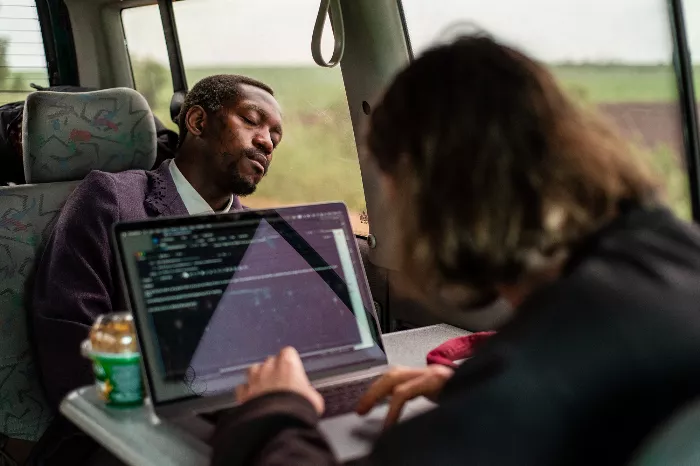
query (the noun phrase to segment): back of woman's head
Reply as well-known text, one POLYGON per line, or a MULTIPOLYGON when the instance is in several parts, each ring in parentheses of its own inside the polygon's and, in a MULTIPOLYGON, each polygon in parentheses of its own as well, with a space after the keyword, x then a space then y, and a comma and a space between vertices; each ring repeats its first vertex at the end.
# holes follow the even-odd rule
POLYGON ((519 281, 561 259, 571 247, 612 218, 621 200, 644 201, 655 193, 655 179, 612 131, 591 113, 573 104, 560 89, 551 74, 541 65, 514 50, 485 37, 467 37, 427 52, 400 73, 373 111, 366 145, 379 167, 395 184, 404 271, 408 273, 412 284, 432 293, 445 285, 461 285, 482 290, 519 281))

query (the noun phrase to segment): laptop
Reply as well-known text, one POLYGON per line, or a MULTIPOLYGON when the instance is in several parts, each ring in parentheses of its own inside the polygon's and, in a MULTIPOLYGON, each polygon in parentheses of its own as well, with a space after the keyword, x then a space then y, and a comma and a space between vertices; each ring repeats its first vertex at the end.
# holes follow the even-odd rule
POLYGON ((143 221, 117 223, 112 230, 121 277, 135 323, 143 363, 146 389, 156 416, 165 419, 187 419, 235 406, 234 388, 246 380, 247 367, 275 354, 286 345, 298 349, 310 380, 326 399, 326 418, 350 412, 369 384, 387 369, 387 360, 367 280, 346 207, 343 203, 319 204, 208 215, 151 219, 143 221))

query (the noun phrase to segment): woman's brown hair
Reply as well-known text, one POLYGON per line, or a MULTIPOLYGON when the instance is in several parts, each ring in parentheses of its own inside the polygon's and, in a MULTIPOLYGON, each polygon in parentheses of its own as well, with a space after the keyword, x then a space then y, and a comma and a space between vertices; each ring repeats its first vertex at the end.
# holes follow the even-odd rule
POLYGON ((382 171, 390 176, 400 190, 398 197, 402 264, 412 286, 431 294, 446 286, 463 286, 469 289, 492 290, 496 285, 515 283, 561 259, 573 246, 614 217, 621 200, 643 203, 656 195, 657 180, 616 134, 592 112, 570 101, 547 69, 521 53, 486 37, 473 36, 430 50, 401 72, 373 111, 367 141, 368 150, 382 171))

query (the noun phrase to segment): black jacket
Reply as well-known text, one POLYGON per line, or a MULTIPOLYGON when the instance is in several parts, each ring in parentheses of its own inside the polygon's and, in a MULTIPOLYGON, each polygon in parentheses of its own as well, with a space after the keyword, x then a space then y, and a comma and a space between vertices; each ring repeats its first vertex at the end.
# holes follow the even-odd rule
MULTIPOLYGON (((666 210, 632 208, 580 247, 571 258, 561 278, 530 296, 517 310, 514 319, 478 349, 474 358, 463 364, 442 392, 439 408, 392 428, 377 443, 367 464, 434 465, 469 464, 480 465, 624 465, 649 432, 681 405, 700 394, 700 231, 680 221, 666 210)), ((227 415, 220 423, 214 440, 214 465, 336 464, 325 442, 316 429, 317 418, 308 402, 293 394, 277 393, 253 401, 227 415)))

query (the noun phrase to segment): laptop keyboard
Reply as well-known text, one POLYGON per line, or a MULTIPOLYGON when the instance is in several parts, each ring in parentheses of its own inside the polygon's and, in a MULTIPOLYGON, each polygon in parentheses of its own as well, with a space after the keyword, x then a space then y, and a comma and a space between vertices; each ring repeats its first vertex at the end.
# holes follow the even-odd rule
MULTIPOLYGON (((375 376, 343 384, 328 387, 317 390, 323 396, 325 403, 325 411, 322 417, 326 418, 355 411, 358 401, 369 387, 379 376, 375 376)), ((227 410, 207 413, 201 413, 197 415, 203 419, 212 424, 216 425, 220 415, 227 410)), ((383 405, 383 402, 378 403, 383 405)))
POLYGON ((325 403, 325 410, 323 418, 326 418, 354 411, 360 398, 361 398, 369 387, 378 377, 378 376, 368 378, 339 385, 318 389, 319 393, 323 396, 325 403))

